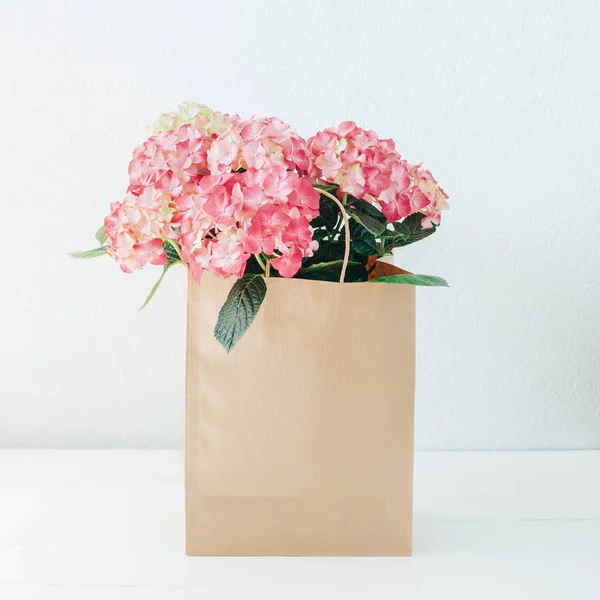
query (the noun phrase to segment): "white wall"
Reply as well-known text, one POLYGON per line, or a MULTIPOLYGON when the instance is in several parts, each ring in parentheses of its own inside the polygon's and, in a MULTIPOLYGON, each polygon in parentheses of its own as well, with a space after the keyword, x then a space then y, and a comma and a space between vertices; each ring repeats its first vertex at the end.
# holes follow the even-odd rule
POLYGON ((452 288, 419 290, 418 339, 417 446, 424 449, 600 448, 600 92, 599 5, 596 1, 478 2, 364 2, 359 0, 278 2, 0 1, 0 174, 2 183, 0 301, 0 447, 170 447, 182 444, 184 303, 180 275, 172 270, 148 310, 136 312, 158 274, 153 268, 127 277, 108 259, 80 262, 67 258, 68 250, 89 248, 111 201, 120 200, 127 183, 126 167, 132 150, 144 137, 146 124, 184 99, 197 100, 224 112, 280 116, 305 135, 348 118, 395 139, 399 150, 412 162, 423 160, 451 195, 451 209, 437 235, 396 255, 397 263, 413 271, 446 276, 452 288))

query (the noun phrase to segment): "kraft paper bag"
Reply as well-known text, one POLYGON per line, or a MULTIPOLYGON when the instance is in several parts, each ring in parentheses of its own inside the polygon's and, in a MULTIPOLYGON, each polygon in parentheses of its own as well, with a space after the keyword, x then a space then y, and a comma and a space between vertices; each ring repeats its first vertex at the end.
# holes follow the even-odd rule
MULTIPOLYGON (((415 293, 414 286, 377 283, 338 283, 296 279, 268 278, 266 297, 252 325, 228 356, 212 334, 219 311, 234 281, 205 275, 200 285, 190 278, 188 284, 186 403, 186 541, 188 555, 411 555, 414 397, 415 293)), ((386 263, 377 263, 378 276, 404 272, 386 263)))

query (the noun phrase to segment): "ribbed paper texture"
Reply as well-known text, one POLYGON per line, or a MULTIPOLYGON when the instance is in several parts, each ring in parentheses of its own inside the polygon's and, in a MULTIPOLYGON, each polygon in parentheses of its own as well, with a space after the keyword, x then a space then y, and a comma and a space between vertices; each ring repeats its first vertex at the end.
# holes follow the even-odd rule
MULTIPOLYGON (((411 554, 414 385, 415 290, 412 286, 366 283, 344 283, 268 278, 266 298, 252 326, 228 356, 212 335, 217 316, 233 282, 205 275, 200 285, 190 279, 188 289, 186 404, 186 534, 188 555, 407 555, 411 554)), ((387 275, 395 267, 380 265, 387 275)))

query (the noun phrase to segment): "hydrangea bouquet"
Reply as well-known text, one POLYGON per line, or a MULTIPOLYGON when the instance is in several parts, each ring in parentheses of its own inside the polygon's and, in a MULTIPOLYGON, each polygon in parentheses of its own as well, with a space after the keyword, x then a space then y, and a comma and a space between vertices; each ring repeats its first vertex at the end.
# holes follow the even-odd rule
POLYGON ((439 225, 442 211, 448 207, 447 196, 430 172, 401 158, 392 139, 380 139, 374 131, 362 129, 352 122, 343 122, 336 128, 328 128, 305 140, 278 118, 245 119, 212 111, 204 105, 189 102, 181 105, 177 111, 162 115, 150 129, 150 137, 134 151, 129 167, 129 184, 124 200, 110 205, 110 212, 96 235, 100 248, 71 254, 79 259, 109 254, 126 274, 150 264, 164 269, 143 306, 149 302, 171 265, 185 264, 198 283, 206 270, 221 278, 237 278, 218 317, 214 334, 228 353, 251 324, 267 292, 267 277, 298 278, 329 281, 424 285, 447 285, 443 278, 421 275, 405 274, 369 279, 376 259, 434 233, 439 225))

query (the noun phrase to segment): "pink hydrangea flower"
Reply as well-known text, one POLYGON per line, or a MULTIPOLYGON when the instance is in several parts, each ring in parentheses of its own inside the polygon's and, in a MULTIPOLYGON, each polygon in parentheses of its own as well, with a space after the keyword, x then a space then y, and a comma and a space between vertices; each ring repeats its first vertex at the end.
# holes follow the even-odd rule
POLYGON ((422 212, 426 215, 422 222, 422 228, 430 228, 434 225, 439 225, 441 221, 441 212, 448 209, 448 196, 441 187, 438 186, 436 181, 429 171, 416 169, 413 176, 419 189, 430 201, 422 212))
POLYGON ((273 204, 263 204, 256 213, 247 229, 245 239, 245 246, 250 254, 260 254, 262 251, 269 255, 274 253, 275 249, 282 245, 282 236, 291 219, 284 211, 281 206, 273 204))
POLYGON ((247 171, 203 178, 189 197, 190 201, 186 219, 182 221, 179 239, 182 247, 183 257, 192 266, 192 275, 198 280, 202 270, 210 270, 221 277, 240 272, 240 259, 244 264, 252 254, 264 253, 276 257, 271 261, 275 268, 284 261, 277 261, 278 256, 293 256, 293 261, 286 261, 280 274, 285 277, 294 275, 300 267, 302 258, 313 255, 318 246, 312 239, 312 229, 308 223, 318 215, 319 193, 308 183, 309 192, 300 174, 283 169, 264 175, 254 168, 247 171), (236 252, 230 252, 234 236, 236 252), (221 252, 221 243, 226 246, 221 252))
POLYGON ((176 237, 170 223, 170 219, 175 209, 170 197, 152 188, 147 188, 143 195, 143 203, 139 203, 137 197, 130 193, 126 194, 124 202, 111 204, 111 214, 104 220, 104 231, 108 238, 108 253, 113 256, 123 271, 129 273, 144 266, 149 262, 156 265, 165 264, 167 259, 162 240, 166 238, 172 239, 176 237))
POLYGON ((250 255, 244 251, 244 247, 240 238, 240 230, 230 229, 220 232, 216 237, 214 242, 210 244, 211 253, 210 264, 211 269, 216 273, 224 277, 235 276, 239 278, 243 275, 245 268, 246 262, 250 255))
POLYGON ((150 135, 157 135, 158 133, 175 130, 182 125, 188 124, 201 131, 205 132, 207 136, 219 135, 225 131, 234 122, 240 118, 236 115, 232 116, 213 111, 205 105, 193 102, 185 102, 180 105, 176 111, 161 115, 157 121, 147 129, 150 135))
POLYGON ((198 280, 207 269, 220 277, 241 276, 250 255, 264 253, 273 257, 273 264, 281 264, 281 276, 293 276, 300 267, 303 257, 311 256, 319 245, 312 240, 310 221, 319 214, 319 196, 308 177, 312 164, 306 141, 294 133, 286 123, 274 118, 244 120, 214 112, 202 105, 184 102, 177 111, 163 115, 151 130, 153 135, 134 151, 129 168, 129 186, 124 202, 111 205, 111 214, 105 221, 110 253, 124 270, 130 272, 147 264, 164 264, 168 261, 163 246, 164 239, 173 239, 180 245, 183 259, 189 264, 193 277, 198 280))
POLYGON ((379 207, 389 222, 395 222, 417 212, 423 213, 422 228, 429 228, 440 223, 441 212, 448 208, 447 196, 428 171, 420 170, 420 165, 412 166, 396 152, 394 142, 389 139, 379 139, 374 131, 361 129, 351 121, 341 122, 338 128, 329 128, 308 139, 308 148, 313 160, 313 165, 310 174, 319 180, 339 185, 341 191, 360 199, 365 199, 379 207))
POLYGON ((293 277, 301 267, 302 259, 302 253, 299 248, 291 244, 283 249, 282 256, 272 260, 271 263, 278 271, 282 277, 293 277))
POLYGON ((379 139, 374 131, 362 129, 348 121, 318 133, 307 142, 292 131, 289 125, 276 118, 244 119, 215 112, 203 105, 188 102, 181 105, 176 112, 163 114, 151 129, 151 136, 134 151, 129 167, 129 184, 124 200, 111 205, 111 213, 105 220, 105 232, 108 238, 108 252, 127 273, 149 264, 163 265, 168 262, 164 246, 168 239, 177 242, 194 278, 199 281, 205 270, 223 277, 243 275, 249 256, 265 254, 283 277, 293 277, 301 266, 303 258, 312 256, 318 247, 310 223, 319 214, 320 194, 313 186, 316 181, 336 183, 343 192, 368 201, 379 207, 390 223, 415 213, 423 213, 422 227, 439 225, 442 211, 448 208, 447 196, 429 172, 407 162, 397 153, 392 140, 379 139))

